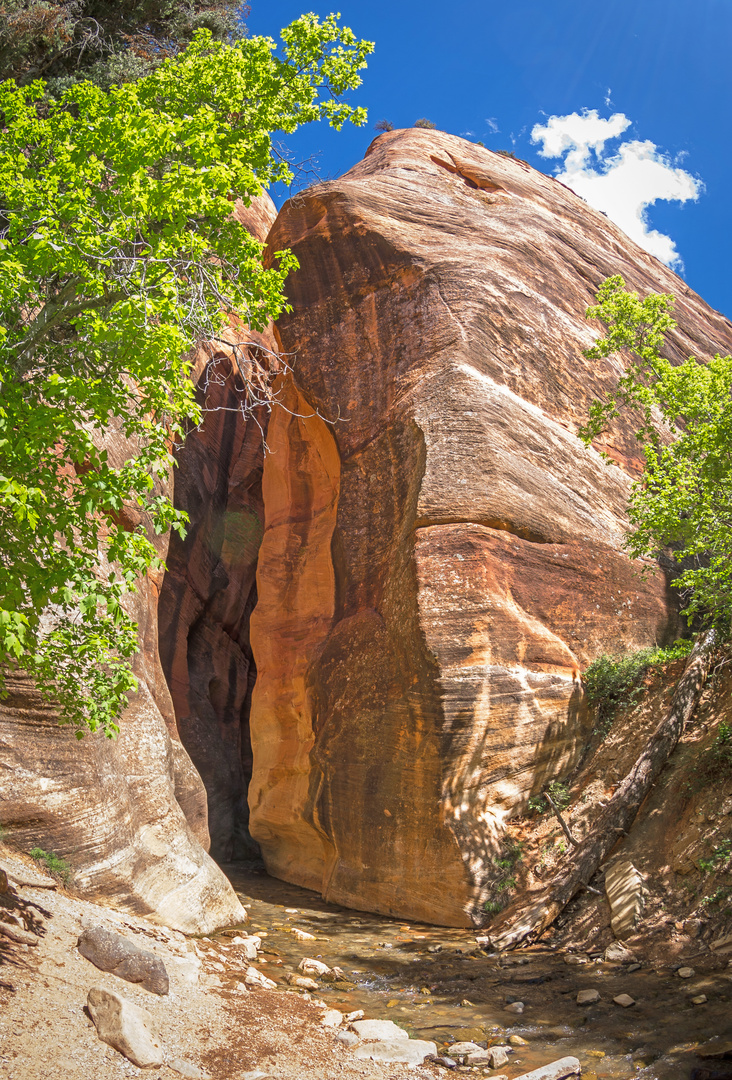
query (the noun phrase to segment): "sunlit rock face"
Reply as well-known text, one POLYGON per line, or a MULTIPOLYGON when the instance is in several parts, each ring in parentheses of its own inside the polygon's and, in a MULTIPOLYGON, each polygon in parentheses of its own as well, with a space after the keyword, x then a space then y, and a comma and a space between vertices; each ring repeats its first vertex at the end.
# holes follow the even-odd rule
MULTIPOLYGON (((0 820, 7 841, 26 851, 38 847, 63 857, 70 865, 72 890, 187 933, 207 933, 218 927, 238 922, 247 916, 228 881, 208 853, 206 790, 176 732, 172 704, 159 659, 157 605, 163 574, 153 569, 124 603, 138 624, 140 651, 132 661, 139 687, 121 718, 119 739, 111 740, 96 732, 78 741, 72 729, 59 725, 57 708, 45 702, 27 679, 9 677, 7 697, 0 702, 0 820)), ((107 433, 104 443, 112 464, 121 465, 131 449, 121 436, 107 433)), ((163 559, 168 539, 149 532, 163 559)))
POLYGON ((565 187, 527 166, 441 133, 413 130, 380 135, 363 161, 340 179, 305 191, 283 208, 268 239, 271 251, 292 247, 302 266, 287 284, 293 311, 277 324, 281 348, 295 357, 295 376, 280 388, 287 407, 271 414, 263 480, 264 528, 250 631, 257 676, 250 713, 254 771, 249 793, 251 833, 260 844, 270 872, 346 905, 451 925, 466 925, 480 913, 489 860, 497 851, 502 823, 554 778, 564 777, 579 760, 590 733, 575 673, 600 653, 659 643, 675 630, 676 617, 663 575, 641 577, 622 549, 630 476, 640 468, 630 426, 612 431, 604 448, 622 467, 609 464, 575 437, 591 401, 612 384, 619 368, 583 358, 595 332, 583 317, 602 279, 621 272, 633 288, 674 292, 681 329, 669 347, 673 356, 730 350, 732 328, 671 273, 565 187))

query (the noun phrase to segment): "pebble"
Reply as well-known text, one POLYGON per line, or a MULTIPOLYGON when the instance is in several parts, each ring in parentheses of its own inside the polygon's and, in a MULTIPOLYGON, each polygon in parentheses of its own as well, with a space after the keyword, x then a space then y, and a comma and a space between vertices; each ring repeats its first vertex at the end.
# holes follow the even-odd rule
POLYGON ((706 995, 702 994, 701 995, 693 996, 691 1000, 693 1004, 698 1005, 706 1003, 707 999, 706 995))
POLYGON ((594 989, 586 989, 581 991, 577 994, 576 1001, 577 1005, 582 1005, 593 1004, 599 1001, 601 996, 598 990, 594 989))
POLYGON ((572 966, 576 966, 585 964, 589 962, 589 957, 584 954, 567 953, 563 957, 565 964, 572 966))
POLYGON ((677 974, 680 978, 685 979, 692 978, 695 974, 695 970, 691 967, 682 967, 678 969, 677 974))
POLYGON ((359 1044, 360 1040, 358 1036, 355 1032, 347 1030, 341 1030, 336 1033, 336 1039, 348 1048, 351 1048, 359 1044))
POLYGON ((336 1009, 328 1009, 321 1019, 321 1023, 324 1027, 335 1028, 339 1027, 343 1021, 344 1018, 343 1013, 336 1009))
POLYGON ((310 958, 303 958, 298 965, 298 970, 306 975, 313 975, 322 977, 331 973, 331 969, 324 963, 316 959, 310 958))
POLYGON ((627 994, 623 993, 618 995, 613 998, 613 1002, 625 1008, 632 1006, 636 1003, 634 999, 627 994))
POLYGON ((505 1006, 505 1011, 514 1014, 522 1014, 525 1008, 524 1003, 519 1001, 520 1002, 513 1002, 505 1006))
POLYGON ((315 935, 308 932, 295 927, 292 930, 292 934, 295 939, 301 941, 315 940, 315 935))
POLYGON ((511 1035, 508 1039, 508 1043, 512 1046, 524 1046, 528 1045, 528 1041, 518 1035, 511 1035))

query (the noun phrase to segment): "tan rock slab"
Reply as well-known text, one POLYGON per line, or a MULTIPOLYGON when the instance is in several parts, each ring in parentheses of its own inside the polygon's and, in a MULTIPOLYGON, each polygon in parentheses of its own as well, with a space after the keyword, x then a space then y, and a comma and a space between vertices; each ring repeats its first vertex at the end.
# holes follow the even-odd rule
POLYGON ((354 1049, 354 1057, 386 1063, 401 1063, 411 1065, 420 1065, 428 1055, 437 1055, 437 1047, 435 1043, 430 1041, 411 1039, 407 1038, 403 1039, 399 1038, 363 1043, 354 1049))
POLYGON ((593 1004, 599 1001, 601 996, 597 989, 586 989, 581 991, 577 994, 576 1001, 577 1005, 584 1005, 593 1004))
POLYGON ((388 1040, 406 1040, 410 1037, 405 1030, 389 1020, 375 1020, 368 1019, 353 1021, 350 1026, 359 1036, 364 1043, 388 1040))
POLYGON ((122 1054, 140 1068, 151 1068, 163 1065, 164 1055, 162 1042, 155 1031, 153 1018, 148 1012, 119 995, 101 986, 94 986, 88 992, 87 1005, 99 1038, 122 1054))
POLYGON ((633 864, 628 859, 617 859, 605 869, 605 888, 611 911, 611 923, 614 934, 619 938, 627 936, 637 924, 643 909, 643 879, 633 864))
POLYGON ((624 1008, 627 1008, 636 1004, 635 1000, 630 995, 623 993, 613 997, 613 1002, 624 1008))
POLYGON ((514 1080, 566 1080, 570 1077, 581 1075, 581 1067, 578 1059, 568 1056, 519 1076, 514 1080))

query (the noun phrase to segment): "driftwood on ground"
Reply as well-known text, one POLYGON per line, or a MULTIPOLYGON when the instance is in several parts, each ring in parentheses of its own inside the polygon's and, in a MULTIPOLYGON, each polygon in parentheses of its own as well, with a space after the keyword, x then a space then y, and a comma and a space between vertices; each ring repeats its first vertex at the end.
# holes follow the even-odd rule
POLYGON ((511 949, 530 939, 535 938, 550 926, 580 889, 587 886, 592 877, 620 837, 628 833, 639 809, 676 746, 686 724, 697 704, 708 674, 714 642, 714 632, 710 631, 695 647, 678 684, 668 711, 632 768, 617 789, 592 830, 572 851, 561 872, 540 890, 521 897, 502 912, 488 928, 491 947, 501 950, 511 949))

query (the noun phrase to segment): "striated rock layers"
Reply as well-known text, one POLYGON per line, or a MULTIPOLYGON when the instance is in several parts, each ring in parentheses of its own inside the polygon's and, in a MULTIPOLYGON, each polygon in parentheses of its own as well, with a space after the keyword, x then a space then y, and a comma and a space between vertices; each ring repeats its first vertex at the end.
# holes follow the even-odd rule
POLYGON ((250 828, 272 873, 350 906, 458 926, 478 916, 504 820, 553 779, 568 775, 588 739, 588 721, 574 673, 598 654, 663 641, 675 628, 675 612, 662 574, 642 578, 622 550, 627 492, 639 462, 629 427, 613 431, 605 448, 624 468, 607 464, 574 436, 592 400, 613 382, 617 369, 588 362, 581 353, 596 332, 583 318, 601 279, 619 271, 633 287, 674 292, 681 328, 669 348, 677 356, 732 349, 732 328, 673 275, 565 187, 521 164, 450 136, 415 130, 379 136, 363 161, 339 180, 307 190, 283 208, 268 240, 272 251, 291 246, 302 265, 287 286, 293 309, 277 326, 283 350, 297 355, 294 380, 282 379, 286 408, 271 413, 263 479, 264 525, 250 638, 258 673, 251 706, 253 776, 249 792, 250 828))
MULTIPOLYGON (((174 543, 160 611, 160 655, 158 647, 158 602, 163 584, 163 573, 152 573, 128 602, 138 624, 141 650, 134 662, 140 688, 121 720, 121 736, 114 742, 89 734, 79 743, 70 729, 58 727, 56 711, 44 703, 27 680, 10 680, 10 696, 0 703, 0 820, 8 840, 26 849, 37 845, 65 857, 72 866, 74 889, 189 933, 206 933, 222 925, 245 921, 246 914, 229 883, 208 853, 210 819, 216 857, 222 855, 222 819, 245 790, 240 748, 241 730, 229 739, 230 715, 242 702, 228 700, 230 692, 246 698, 249 675, 245 647, 259 533, 254 525, 258 495, 243 511, 236 502, 227 509, 227 489, 259 489, 263 436, 253 423, 245 428, 236 409, 242 390, 241 376, 233 380, 231 351, 224 342, 213 358, 201 356, 193 374, 210 410, 203 428, 188 440, 176 486, 176 501, 190 512, 193 525, 186 548, 174 543), (237 612, 229 618, 227 601, 217 607, 215 597, 226 582, 237 612), (213 457, 201 446, 203 433, 216 443, 213 457), (199 537, 202 518, 209 528, 204 541, 199 537)), ((272 202, 266 197, 236 208, 237 217, 263 240, 275 216, 272 202)), ((110 432, 104 440, 111 457, 121 463, 127 451, 124 440, 110 432)), ((256 380, 257 357, 249 355, 244 372, 256 380)), ((168 551, 168 538, 156 538, 162 556, 168 551)), ((273 343, 264 336, 255 341, 264 348, 273 343)))

